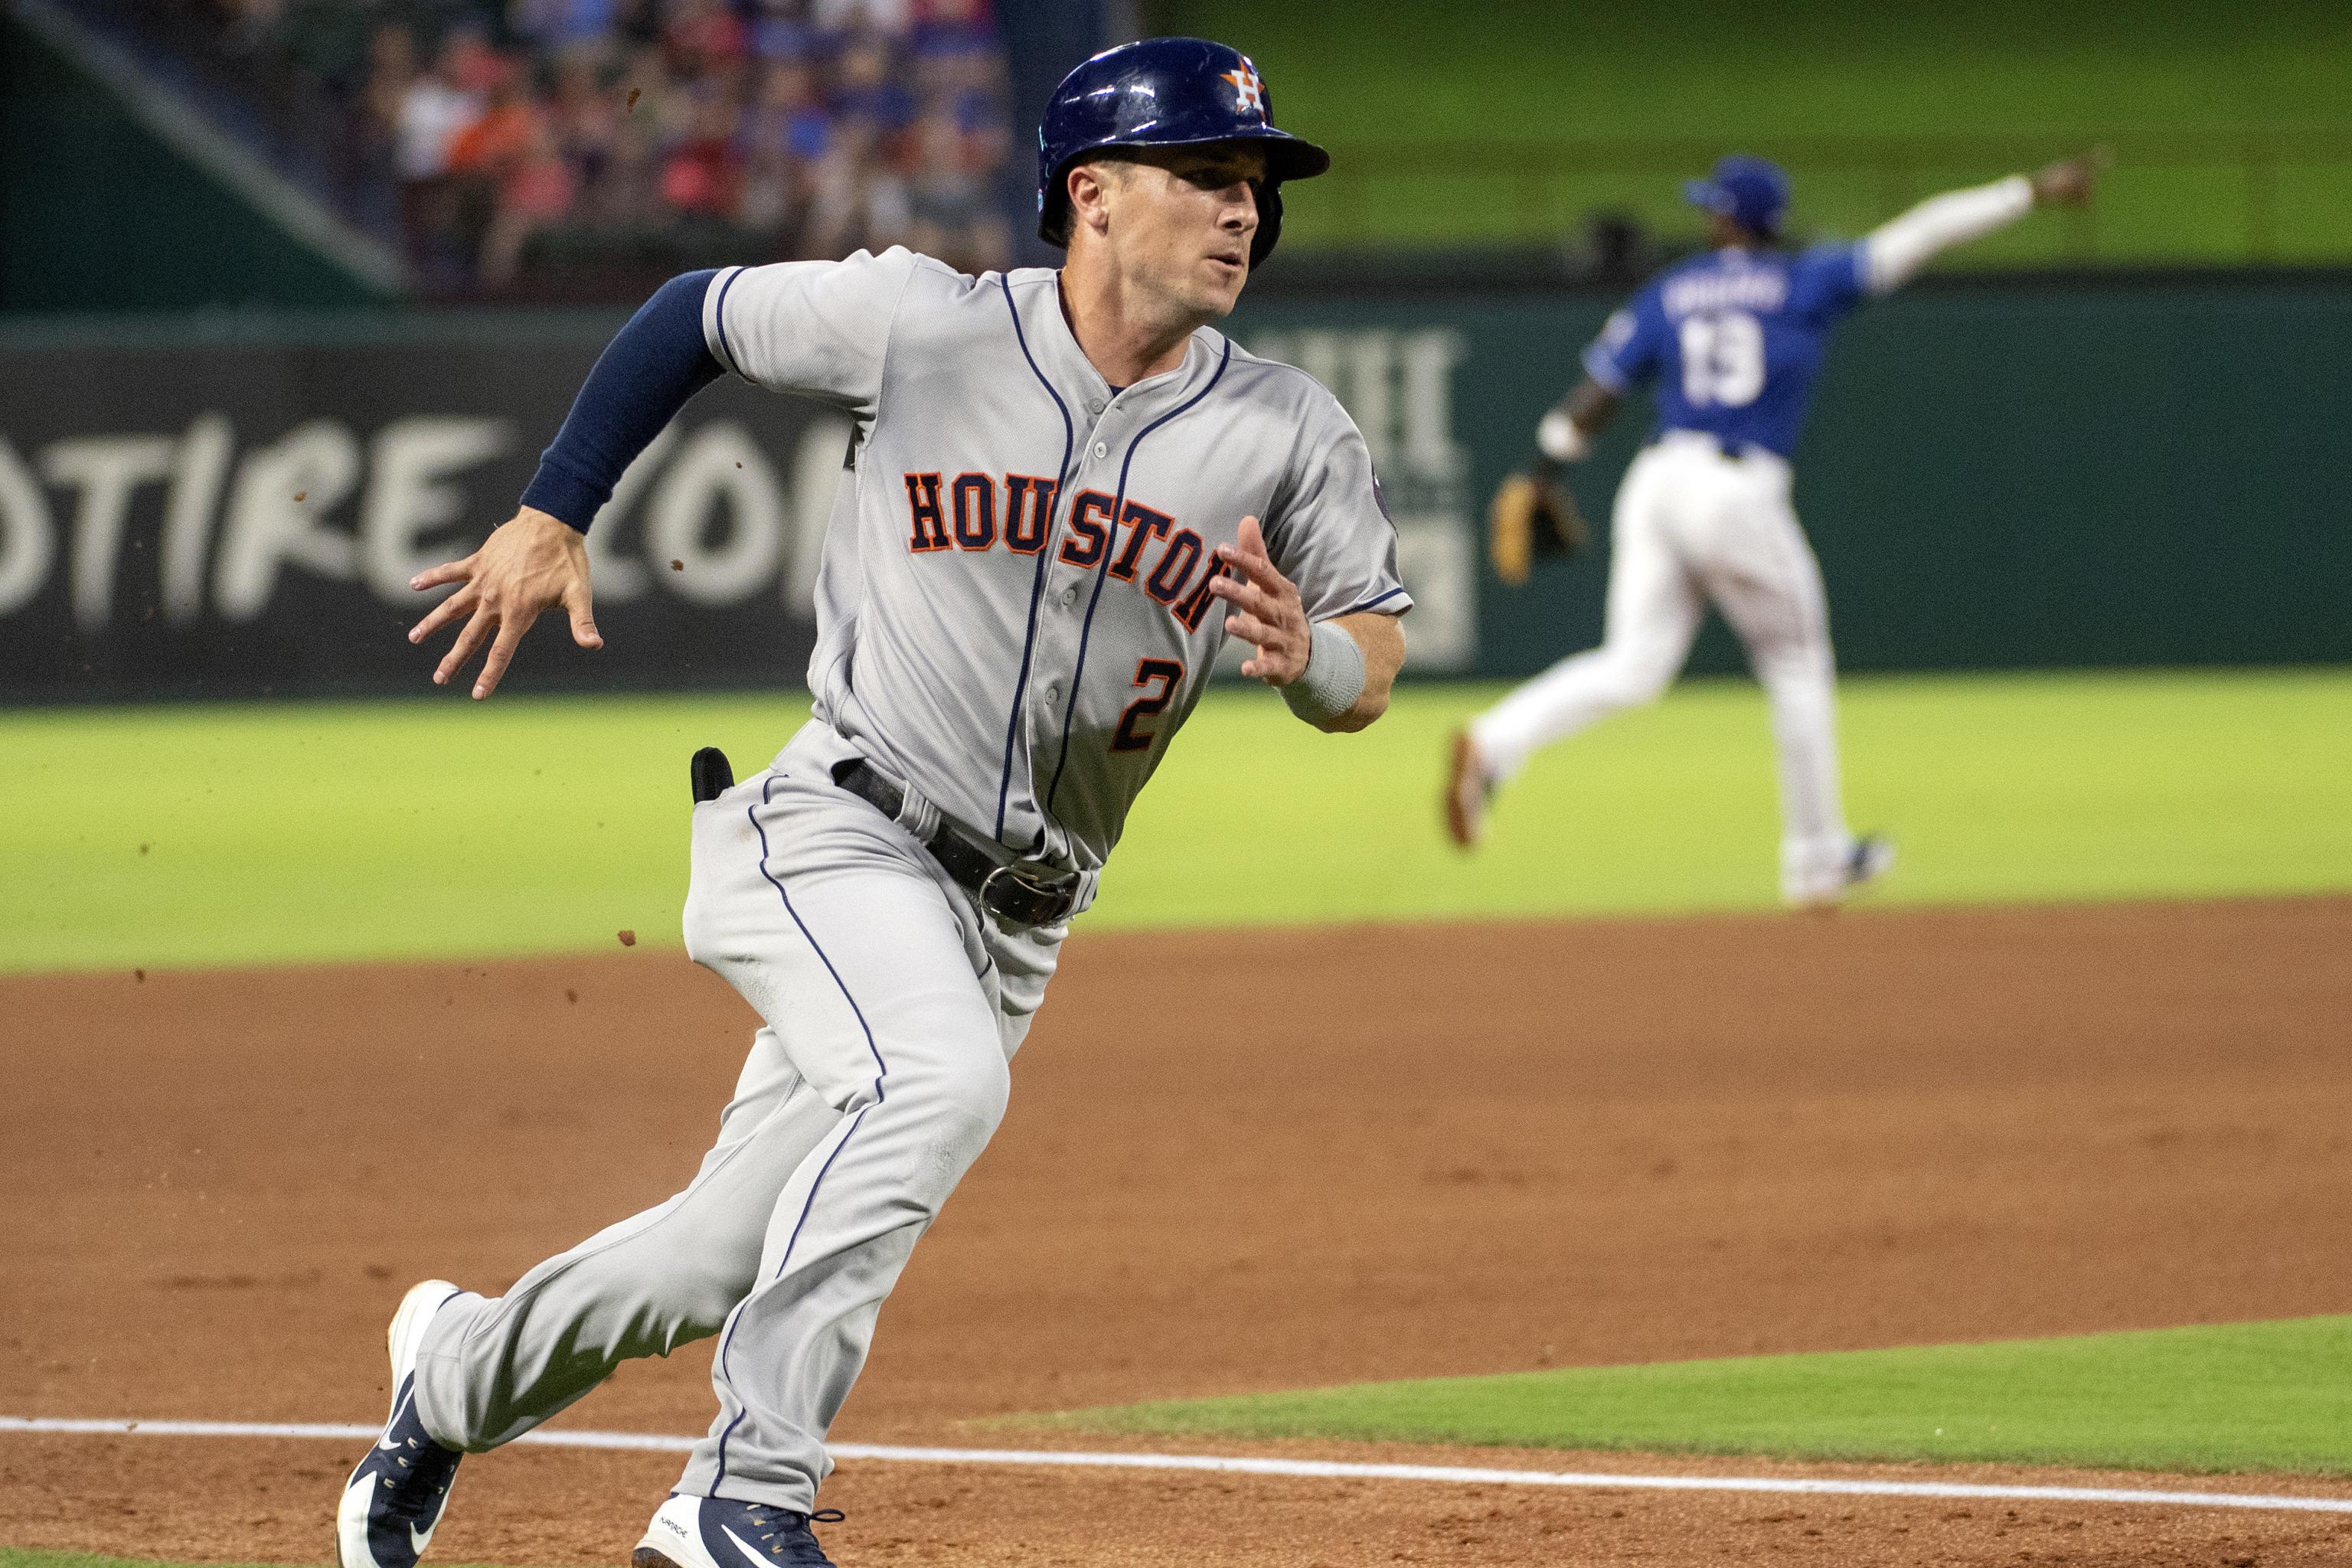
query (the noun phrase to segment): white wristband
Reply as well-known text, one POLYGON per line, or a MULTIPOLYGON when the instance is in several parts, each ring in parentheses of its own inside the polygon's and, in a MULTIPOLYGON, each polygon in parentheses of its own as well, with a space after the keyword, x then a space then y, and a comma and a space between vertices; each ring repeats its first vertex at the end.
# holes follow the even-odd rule
POLYGON ((1563 409, 1554 408, 1543 416, 1537 428, 1537 446, 1545 457, 1559 462, 1580 461, 1591 453, 1589 438, 1563 409))
POLYGON ((1350 711, 1363 694, 1368 679, 1363 652, 1353 637, 1335 622, 1324 621, 1312 625, 1308 663, 1298 679, 1277 689, 1294 713, 1311 723, 1325 721, 1350 711))

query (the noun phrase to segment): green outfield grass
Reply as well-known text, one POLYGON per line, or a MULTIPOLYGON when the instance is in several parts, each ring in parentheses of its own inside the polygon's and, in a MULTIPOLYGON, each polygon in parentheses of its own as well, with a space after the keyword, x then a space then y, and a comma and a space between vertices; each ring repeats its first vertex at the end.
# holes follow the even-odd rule
MULTIPOLYGON (((761 766, 806 712, 803 700, 779 697, 517 700, 26 711, 0 714, 0 968, 16 971, 608 951, 625 927, 646 948, 675 947, 686 873, 686 757, 699 743, 726 745, 742 774, 761 766)), ((1086 929, 1760 909, 1776 900, 1775 808, 1766 710, 1750 684, 1701 681, 1545 754, 1500 802, 1488 850, 1465 860, 1442 841, 1434 803, 1444 737, 1499 686, 1408 687, 1388 719, 1359 737, 1325 737, 1297 722, 1270 693, 1243 689, 1212 695, 1142 798, 1086 929)), ((2352 671, 1861 679, 1845 685, 1843 714, 1853 818, 1896 832, 1904 857, 1884 904, 2287 894, 2352 889, 2352 671)))
POLYGON ((2352 1317, 2324 1318, 1987 1343, 1556 1370, 1491 1376, 1433 1379, 1085 1411, 1024 1421, 1098 1431, 1253 1438, 1301 1437, 1680 1453, 1745 1454, 1816 1459, 2027 1463, 2195 1472, 2256 1470, 2352 1475, 2352 1317))

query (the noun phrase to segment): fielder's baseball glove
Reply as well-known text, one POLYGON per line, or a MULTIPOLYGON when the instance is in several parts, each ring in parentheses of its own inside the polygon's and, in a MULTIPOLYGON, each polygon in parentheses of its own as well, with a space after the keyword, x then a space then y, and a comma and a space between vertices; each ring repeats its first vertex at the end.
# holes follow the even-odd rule
POLYGON ((1489 552, 1496 573, 1507 584, 1516 585, 1527 582, 1536 558, 1573 556, 1589 542, 1590 530, 1568 488, 1548 478, 1519 473, 1508 477, 1498 489, 1490 506, 1489 552))

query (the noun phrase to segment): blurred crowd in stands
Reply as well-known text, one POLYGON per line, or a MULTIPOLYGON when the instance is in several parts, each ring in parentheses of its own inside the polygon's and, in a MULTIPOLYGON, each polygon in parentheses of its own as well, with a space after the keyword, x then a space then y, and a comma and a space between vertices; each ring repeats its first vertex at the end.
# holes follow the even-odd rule
POLYGON ((398 184, 401 226, 420 280, 439 291, 561 292, 565 279, 648 276, 688 266, 836 255, 902 242, 971 270, 1009 264, 1007 71, 989 0, 178 0, 217 27, 217 43, 261 72, 299 73, 333 105, 363 172, 398 184))

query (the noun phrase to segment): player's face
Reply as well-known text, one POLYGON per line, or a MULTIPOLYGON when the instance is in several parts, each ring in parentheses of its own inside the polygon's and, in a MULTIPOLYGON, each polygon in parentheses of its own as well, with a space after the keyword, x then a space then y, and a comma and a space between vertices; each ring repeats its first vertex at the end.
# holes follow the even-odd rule
POLYGON ((1251 245, 1259 222, 1255 187, 1265 176, 1264 151, 1245 144, 1148 151, 1127 164, 1113 197, 1110 236, 1124 274, 1183 313, 1213 320, 1230 313, 1247 278, 1251 245))

